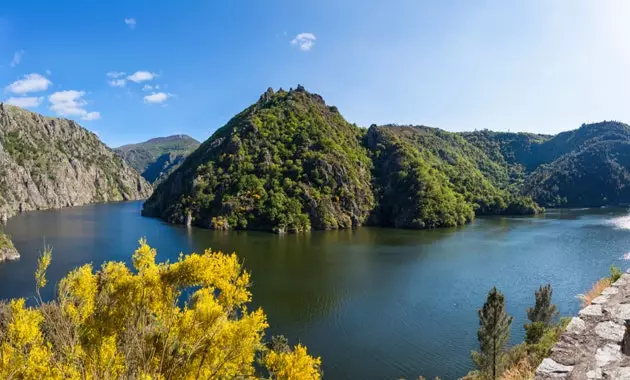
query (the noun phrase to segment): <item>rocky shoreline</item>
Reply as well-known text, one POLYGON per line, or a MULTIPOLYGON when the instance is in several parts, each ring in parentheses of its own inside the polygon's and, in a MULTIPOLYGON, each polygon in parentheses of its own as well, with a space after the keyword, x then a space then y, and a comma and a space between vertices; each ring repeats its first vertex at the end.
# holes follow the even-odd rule
POLYGON ((13 247, 8 247, 6 248, 0 248, 0 262, 16 260, 20 258, 19 252, 13 247))

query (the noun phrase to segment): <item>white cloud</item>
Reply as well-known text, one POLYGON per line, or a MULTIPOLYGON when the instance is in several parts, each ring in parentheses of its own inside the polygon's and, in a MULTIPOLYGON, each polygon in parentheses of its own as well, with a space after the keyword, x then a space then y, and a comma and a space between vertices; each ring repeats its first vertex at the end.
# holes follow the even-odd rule
POLYGON ((111 72, 105 73, 107 74, 105 75, 111 78, 118 78, 123 76, 127 74, 124 72, 118 72, 115 71, 111 72))
POLYGON ((150 95, 144 96, 144 102, 150 104, 159 104, 164 102, 170 97, 172 97, 172 94, 161 92, 155 93, 155 92, 150 95))
POLYGON ((31 92, 35 92, 44 91, 53 83, 45 77, 41 75, 36 73, 28 74, 23 77, 23 78, 12 83, 6 87, 6 90, 17 94, 23 94, 31 92))
POLYGON ((15 67, 16 66, 20 63, 25 52, 24 50, 19 50, 21 51, 16 51, 13 56, 12 60, 10 64, 11 67, 15 67))
POLYGON ((136 25, 136 20, 133 18, 125 18, 124 21, 127 26, 129 26, 129 28, 134 29, 136 25))
POLYGON ((126 83, 126 80, 124 79, 115 79, 108 81, 108 84, 113 87, 125 87, 126 83))
MULTIPOLYGON (((149 91, 154 89, 154 88, 153 86, 147 84, 142 87, 142 91, 149 91)), ((154 87, 156 88, 159 88, 159 86, 154 87)))
POLYGON ((12 105, 24 108, 27 108, 36 107, 40 105, 43 99, 43 97, 11 97, 7 99, 6 103, 12 105))
POLYGON ((84 108, 87 103, 82 97, 85 95, 85 91, 67 90, 65 91, 59 91, 52 94, 47 98, 51 104, 50 109, 61 116, 78 116, 83 120, 95 120, 100 118, 100 112, 89 112, 84 108))
POLYGON ((147 71, 137 71, 131 75, 128 76, 127 79, 132 81, 138 83, 151 80, 157 77, 157 74, 147 71))
POLYGON ((100 119, 101 115, 100 116, 100 112, 88 112, 84 117, 83 115, 82 119, 87 121, 91 120, 95 120, 100 119))
POLYGON ((297 45, 303 51, 307 51, 311 50, 311 49, 315 43, 316 39, 315 35, 311 33, 299 33, 291 42, 292 45, 297 45))

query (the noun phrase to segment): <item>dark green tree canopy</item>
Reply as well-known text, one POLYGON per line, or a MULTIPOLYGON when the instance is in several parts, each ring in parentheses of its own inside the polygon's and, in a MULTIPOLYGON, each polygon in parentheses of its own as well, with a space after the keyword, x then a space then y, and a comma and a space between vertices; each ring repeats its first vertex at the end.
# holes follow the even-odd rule
POLYGON ((506 313, 504 295, 494 287, 489 291, 487 299, 482 308, 478 310, 480 326, 478 330, 478 339, 480 347, 479 351, 474 351, 472 354, 473 361, 480 374, 485 378, 495 380, 499 378, 504 368, 504 360, 505 352, 510 335, 510 329, 513 318, 506 313))

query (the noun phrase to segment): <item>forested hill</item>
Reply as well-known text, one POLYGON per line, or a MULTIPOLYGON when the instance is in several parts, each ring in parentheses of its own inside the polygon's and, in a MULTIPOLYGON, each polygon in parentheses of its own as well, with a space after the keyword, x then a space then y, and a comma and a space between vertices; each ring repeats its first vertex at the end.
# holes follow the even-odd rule
POLYGON ((47 117, 13 106, 0 103, 0 216, 2 220, 18 212, 23 211, 81 205, 85 203, 142 199, 150 195, 152 188, 135 170, 102 143, 95 134, 83 128, 73 121, 65 119, 47 117))
POLYGON ((630 127, 622 123, 608 122, 586 125, 578 129, 553 136, 536 134, 483 131, 456 133, 423 126, 373 125, 367 130, 348 123, 334 106, 328 106, 321 97, 299 86, 296 90, 274 92, 271 88, 254 104, 237 115, 208 139, 159 187, 145 204, 143 213, 177 223, 191 223, 202 227, 220 229, 258 229, 278 232, 345 228, 366 224, 407 228, 429 228, 462 225, 477 215, 502 214, 534 214, 543 210, 540 206, 594 206, 630 203, 630 127))
POLYGON ((493 161, 485 152, 472 144, 458 134, 421 126, 390 126, 370 126, 365 139, 374 164, 374 189, 378 206, 373 214, 375 224, 395 227, 428 228, 463 224, 475 215, 488 214, 533 214, 542 210, 528 197, 519 195, 517 189, 511 186, 507 165, 493 161))
POLYGON ((224 229, 231 228, 268 230, 276 232, 345 228, 366 223, 409 228, 428 228, 460 225, 472 219, 475 214, 534 213, 540 210, 530 199, 517 195, 510 187, 507 167, 494 163, 483 151, 456 134, 422 127, 373 126, 369 131, 348 123, 334 106, 327 106, 321 97, 298 86, 295 90, 274 92, 271 88, 254 104, 236 116, 206 141, 174 172, 159 186, 143 208, 144 215, 160 217, 175 223, 191 223, 208 228, 224 229))
POLYGON ((141 143, 125 145, 114 149, 114 151, 122 157, 148 181, 154 184, 161 182, 183 162, 187 155, 194 151, 201 144, 196 140, 188 135, 179 134, 171 136, 154 138, 141 143))
POLYGON ((371 162, 361 142, 364 130, 347 123, 335 107, 328 107, 319 95, 311 94, 299 86, 297 90, 275 92, 270 89, 254 104, 237 115, 192 153, 183 164, 162 183, 152 197, 145 203, 143 213, 177 223, 191 222, 199 226, 221 229, 231 228, 272 230, 277 232, 345 228, 365 223, 374 205, 371 183, 371 162))
POLYGON ((489 154, 495 154, 498 161, 503 160, 513 174, 513 182, 518 184, 521 193, 530 196, 540 204, 547 207, 594 207, 606 205, 630 205, 630 126, 619 122, 606 121, 598 123, 583 125, 578 129, 561 133, 555 136, 549 136, 482 131, 463 134, 466 139, 489 154))

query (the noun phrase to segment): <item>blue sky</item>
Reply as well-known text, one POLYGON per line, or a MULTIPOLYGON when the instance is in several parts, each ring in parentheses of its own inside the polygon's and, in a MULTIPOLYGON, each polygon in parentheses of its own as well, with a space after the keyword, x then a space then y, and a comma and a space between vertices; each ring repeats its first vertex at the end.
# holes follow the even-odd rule
POLYGON ((578 127, 581 123, 605 120, 630 120, 630 1, 535 0, 519 1, 403 1, 239 1, 101 1, 20 1, 4 1, 0 14, 0 99, 28 106, 32 111, 74 118, 112 147, 154 137, 184 132, 203 141, 233 116, 257 99, 267 87, 287 89, 301 84, 337 107, 348 120, 362 126, 392 122, 430 125, 453 131, 483 129, 553 133, 578 127))

